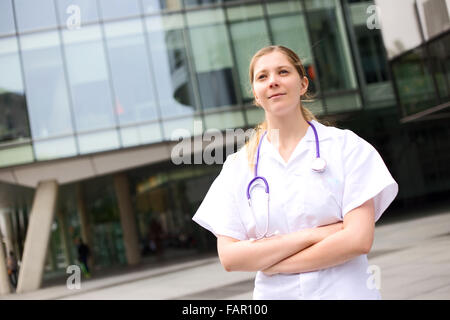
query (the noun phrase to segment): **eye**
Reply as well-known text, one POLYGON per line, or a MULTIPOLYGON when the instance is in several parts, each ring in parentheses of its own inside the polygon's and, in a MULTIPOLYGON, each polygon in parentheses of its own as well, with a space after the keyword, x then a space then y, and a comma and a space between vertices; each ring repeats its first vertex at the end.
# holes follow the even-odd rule
POLYGON ((256 78, 259 80, 264 78, 266 76, 263 74, 260 75, 256 78))
POLYGON ((279 71, 281 72, 279 73, 283 73, 286 74, 289 72, 287 70, 283 69, 279 71))

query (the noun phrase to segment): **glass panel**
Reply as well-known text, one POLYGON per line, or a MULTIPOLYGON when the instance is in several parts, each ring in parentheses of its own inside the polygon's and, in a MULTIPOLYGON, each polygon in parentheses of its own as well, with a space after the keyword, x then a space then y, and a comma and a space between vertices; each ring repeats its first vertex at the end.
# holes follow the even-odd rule
POLYGON ((231 53, 229 45, 227 32, 224 22, 223 9, 216 9, 214 10, 206 10, 195 12, 187 13, 191 43, 200 96, 203 108, 206 109, 236 104, 236 97, 233 80, 232 70, 233 66, 231 53))
MULTIPOLYGON (((236 20, 230 23, 230 31, 237 64, 236 68, 238 72, 240 85, 244 103, 248 103, 253 100, 253 96, 249 78, 248 77, 248 71, 251 58, 258 50, 270 44, 268 33, 264 20, 260 19, 252 19, 250 20, 236 20)), ((245 7, 234 8, 233 16, 238 16, 237 10, 242 8, 243 13, 239 15, 245 16, 249 9, 245 7)), ((259 5, 257 6, 250 6, 257 12, 262 11, 262 7, 259 5)))
POLYGON ((123 147, 127 147, 158 142, 162 141, 162 137, 160 125, 159 123, 152 123, 154 124, 141 125, 136 127, 122 128, 120 130, 122 139, 122 143, 123 147))
MULTIPOLYGON (((68 73, 71 89, 77 131, 81 131, 107 127, 115 126, 115 122, 112 103, 105 56, 101 39, 100 28, 97 26, 90 26, 75 30, 67 30, 63 31, 63 36, 67 61, 68 73)), ((116 108, 116 113, 120 112, 120 108, 116 108)))
POLYGON ((150 70, 141 20, 134 20, 122 22, 105 24, 105 31, 107 39, 108 54, 110 61, 111 71, 114 88, 116 112, 118 116, 120 124, 124 124, 136 122, 142 122, 158 118, 157 108, 155 98, 155 90, 150 70))
POLYGON ((114 18, 130 16, 135 15, 140 15, 140 10, 138 0, 99 0, 103 19, 110 19, 114 18))
POLYGON ((190 71, 183 28, 183 17, 179 14, 163 16, 153 17, 146 19, 152 67, 155 76, 158 80, 156 86, 162 117, 166 117, 191 114, 195 111, 195 100, 192 85, 191 71, 190 71))
POLYGON ((446 36, 439 38, 431 42, 429 46, 430 55, 430 59, 433 66, 433 71, 436 81, 441 99, 441 101, 448 100, 450 93, 450 34, 447 34, 446 36))
POLYGON ((27 108, 23 86, 21 70, 18 53, 17 39, 14 37, 10 38, 0 39, 0 75, 8 75, 6 76, 0 76, 0 108, 1 112, 0 121, 0 143, 8 141, 20 141, 30 137, 30 130, 28 124, 27 108))
POLYGON ((262 18, 263 16, 263 10, 261 5, 243 5, 241 6, 227 8, 226 11, 228 21, 251 20, 249 19, 256 18, 262 18))
POLYGON ((338 0, 325 0, 321 1, 305 0, 308 13, 309 28, 311 40, 315 47, 314 53, 316 57, 318 73, 323 76, 321 78, 321 91, 332 91, 355 88, 357 87, 355 75, 353 68, 350 51, 345 29, 341 8, 338 0))
POLYGON ((379 108, 392 106, 396 104, 394 92, 391 81, 387 81, 385 82, 379 82, 368 84, 365 88, 365 93, 367 105, 364 107, 371 108, 379 108))
POLYGON ((23 36, 20 37, 25 78, 27 103, 32 135, 35 138, 42 138, 62 134, 68 134, 73 133, 66 82, 64 74, 58 34, 55 32, 49 32, 23 36))
POLYGON ((281 1, 277 0, 276 1, 272 1, 267 3, 267 11, 269 15, 286 14, 303 11, 302 10, 300 2, 301 1, 295 0, 281 1))
POLYGON ((118 134, 116 130, 109 130, 107 131, 99 132, 79 135, 78 137, 80 152, 82 154, 97 152, 120 148, 119 147, 119 143, 118 134))
POLYGON ((77 151, 76 149, 75 138, 73 136, 59 139, 54 139, 46 141, 34 141, 34 148, 37 160, 45 160, 57 158, 67 157, 76 155, 77 151))
POLYGON ((302 62, 309 79, 309 84, 308 91, 312 94, 317 93, 318 81, 315 70, 316 68, 313 62, 313 57, 305 19, 304 14, 293 14, 295 15, 271 16, 269 19, 270 25, 272 32, 274 43, 285 46, 297 53, 302 62))
POLYGON ((405 115, 409 115, 417 113, 437 104, 436 92, 435 92, 431 75, 428 69, 424 64, 423 53, 422 48, 418 48, 394 61, 392 65, 393 74, 396 80, 400 102, 404 109, 405 115))
POLYGON ((0 35, 5 34, 10 34, 15 33, 14 17, 11 0, 2 0, 4 1, 0 1, 0 35))
POLYGON ((142 0, 143 5, 144 9, 144 13, 153 13, 163 11, 171 11, 180 10, 182 9, 181 0, 142 0))
MULTIPOLYGON (((169 141, 176 140, 180 137, 189 137, 194 134, 194 123, 202 123, 200 118, 189 117, 187 118, 180 119, 169 121, 163 121, 164 135, 164 139, 169 141)), ((199 134, 202 132, 195 131, 199 134)))
POLYGON ((231 129, 238 128, 244 128, 245 124, 243 115, 241 111, 235 112, 230 112, 205 115, 205 123, 207 129, 214 129, 223 130, 231 128, 231 129))
POLYGON ((79 23, 80 27, 87 23, 95 22, 99 21, 99 17, 97 9, 97 5, 96 1, 88 0, 57 0, 56 2, 58 11, 59 23, 63 26, 69 27, 75 25, 79 23))
POLYGON ((33 153, 31 144, 23 145, 15 147, 4 149, 0 149, 0 167, 4 167, 32 162, 33 160, 33 153))
POLYGON ((56 19, 55 8, 53 0, 14 0, 16 14, 17 18, 18 30, 21 32, 45 28, 53 28, 57 26, 56 19))
POLYGON ((325 111, 323 105, 322 100, 314 99, 311 101, 302 101, 303 106, 310 110, 315 116, 320 115, 322 115, 325 111))
POLYGON ((184 3, 185 7, 192 7, 206 5, 212 4, 221 3, 224 1, 222 0, 184 0, 184 3))
POLYGON ((264 110, 260 107, 253 107, 245 110, 247 118, 248 124, 248 126, 253 127, 261 123, 265 120, 265 114, 264 110))
POLYGON ((335 96, 331 97, 325 97, 326 108, 328 113, 336 113, 353 110, 362 108, 362 106, 359 94, 355 93, 356 94, 351 94, 335 96))

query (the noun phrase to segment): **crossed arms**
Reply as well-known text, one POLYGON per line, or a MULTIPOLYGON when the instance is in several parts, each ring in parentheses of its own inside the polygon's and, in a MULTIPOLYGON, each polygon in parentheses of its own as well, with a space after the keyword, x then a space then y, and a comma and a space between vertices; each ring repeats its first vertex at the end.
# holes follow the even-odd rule
POLYGON ((374 209, 373 200, 371 199, 360 206, 347 213, 342 222, 310 229, 305 229, 295 232, 254 241, 247 240, 241 241, 225 236, 218 236, 217 242, 219 258, 226 271, 262 271, 267 274, 286 273, 303 273, 336 266, 352 259, 357 256, 368 253, 372 246, 374 235, 374 209))

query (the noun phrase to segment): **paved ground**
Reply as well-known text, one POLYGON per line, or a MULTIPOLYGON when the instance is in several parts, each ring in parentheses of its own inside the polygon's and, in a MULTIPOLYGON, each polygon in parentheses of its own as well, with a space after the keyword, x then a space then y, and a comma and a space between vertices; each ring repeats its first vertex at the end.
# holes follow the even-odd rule
MULTIPOLYGON (((401 217, 381 219, 375 230, 375 241, 369 257, 369 263, 379 267, 381 272, 381 292, 383 299, 450 299, 450 207, 429 209, 425 212, 408 214, 401 217)), ((254 273, 235 272, 227 273, 223 269, 215 255, 199 257, 196 261, 182 261, 175 263, 140 267, 117 274, 82 281, 80 289, 69 290, 64 283, 47 287, 34 292, 23 294, 11 294, 0 298, 1 299, 99 299, 103 300, 118 299, 243 299, 252 299, 254 273)))

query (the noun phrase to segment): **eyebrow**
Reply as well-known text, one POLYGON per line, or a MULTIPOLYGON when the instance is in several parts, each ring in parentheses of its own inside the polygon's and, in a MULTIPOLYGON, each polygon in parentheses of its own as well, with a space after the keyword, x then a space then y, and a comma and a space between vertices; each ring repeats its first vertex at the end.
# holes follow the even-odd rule
MULTIPOLYGON (((282 66, 278 66, 276 69, 288 68, 292 68, 291 66, 285 65, 287 66, 283 65, 282 66)), ((255 76, 259 74, 260 73, 266 72, 267 70, 265 69, 263 69, 255 73, 255 76)))

